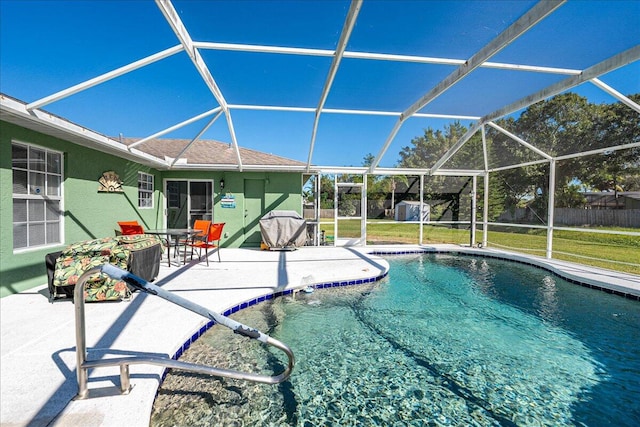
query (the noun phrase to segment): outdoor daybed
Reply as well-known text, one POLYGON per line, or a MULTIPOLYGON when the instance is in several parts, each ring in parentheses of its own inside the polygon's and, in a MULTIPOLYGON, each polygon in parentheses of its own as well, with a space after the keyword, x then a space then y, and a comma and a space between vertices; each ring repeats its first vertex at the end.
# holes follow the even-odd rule
MULTIPOLYGON (((158 276, 162 249, 161 239, 153 235, 140 234, 134 235, 110 237, 80 242, 70 245, 63 251, 46 255, 46 261, 49 284, 50 301, 61 295, 73 297, 73 289, 78 279, 84 272, 93 267, 108 263, 115 265, 132 273, 148 281, 154 280, 158 276)), ((85 301, 95 301, 128 299, 132 293, 124 282, 114 280, 102 275, 96 275, 88 280, 85 295, 85 301)))

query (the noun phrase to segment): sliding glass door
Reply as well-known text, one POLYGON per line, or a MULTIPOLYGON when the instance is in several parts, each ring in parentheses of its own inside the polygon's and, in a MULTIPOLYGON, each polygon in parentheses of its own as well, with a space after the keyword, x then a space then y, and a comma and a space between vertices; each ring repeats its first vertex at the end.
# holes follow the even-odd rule
POLYGON ((212 220, 213 216, 213 181, 209 180, 165 180, 166 207, 165 211, 167 228, 183 228, 192 227, 195 220, 200 219, 205 219, 212 220))

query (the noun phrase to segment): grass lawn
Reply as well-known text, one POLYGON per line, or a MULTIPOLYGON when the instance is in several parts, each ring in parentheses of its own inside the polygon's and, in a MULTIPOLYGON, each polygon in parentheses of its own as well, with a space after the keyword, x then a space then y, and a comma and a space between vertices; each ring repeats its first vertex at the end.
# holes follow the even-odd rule
MULTIPOLYGON (((554 230, 553 253, 554 258, 613 270, 626 272, 640 275, 640 236, 613 235, 584 232, 562 231, 554 230), (628 263, 619 264, 615 262, 628 263)), ((515 229, 502 228, 498 231, 490 228, 488 236, 488 246, 543 256, 546 250, 546 230, 536 229, 515 229)), ((419 244, 419 224, 389 223, 378 223, 371 221, 367 226, 367 244, 392 244, 396 243, 419 244)), ((452 229, 447 227, 426 225, 423 230, 423 243, 442 243, 469 244, 469 229, 452 229)), ((339 237, 356 237, 360 235, 360 220, 340 220, 338 232, 339 237)), ((334 234, 332 225, 324 224, 320 226, 330 237, 334 234)), ((482 229, 476 232, 476 242, 482 241, 482 229)), ((636 229, 615 229, 622 231, 639 231, 636 229)))

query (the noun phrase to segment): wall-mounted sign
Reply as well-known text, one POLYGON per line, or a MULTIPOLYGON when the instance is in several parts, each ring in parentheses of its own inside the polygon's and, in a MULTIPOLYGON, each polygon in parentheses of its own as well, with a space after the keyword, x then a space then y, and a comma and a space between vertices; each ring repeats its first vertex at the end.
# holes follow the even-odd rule
POLYGON ((235 197, 234 195, 230 193, 226 193, 221 199, 220 206, 221 204, 221 208, 236 208, 236 204, 235 197))
POLYGON ((99 180, 100 185, 97 192, 123 192, 122 186, 122 182, 117 174, 113 171, 105 171, 99 180))

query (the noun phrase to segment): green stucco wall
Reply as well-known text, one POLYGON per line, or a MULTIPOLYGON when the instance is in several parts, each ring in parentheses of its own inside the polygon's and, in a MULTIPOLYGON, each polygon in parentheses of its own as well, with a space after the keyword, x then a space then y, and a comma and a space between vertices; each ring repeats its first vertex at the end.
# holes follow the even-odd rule
POLYGON ((264 213, 274 210, 292 210, 302 214, 302 175, 298 173, 260 172, 244 172, 200 171, 196 172, 186 171, 171 171, 162 173, 162 179, 214 180, 214 201, 213 218, 214 222, 225 222, 225 236, 222 242, 222 247, 245 247, 244 186, 244 181, 248 179, 263 180, 265 188, 264 203, 264 213), (229 193, 235 196, 236 208, 223 208, 220 202, 222 195, 220 194, 219 183, 222 178, 225 182, 224 194, 229 193))
POLYGON ((272 210, 292 210, 302 213, 302 178, 300 173, 277 173, 202 171, 160 171, 126 160, 4 122, 0 122, 0 297, 38 286, 46 283, 45 254, 63 249, 66 245, 79 241, 114 235, 117 220, 137 220, 147 228, 160 228, 164 226, 164 198, 162 194, 165 179, 214 179, 215 200, 214 209, 214 222, 226 222, 223 247, 239 247, 244 245, 244 179, 265 180, 265 212, 272 210), (11 144, 12 140, 64 152, 64 179, 63 188, 65 213, 64 218, 63 244, 13 252, 11 144), (137 172, 145 172, 155 176, 154 209, 138 209, 137 172), (99 179, 104 171, 115 171, 123 182, 124 193, 98 193, 99 179), (219 181, 222 177, 225 181, 225 192, 230 191, 236 198, 236 207, 232 209, 220 207, 219 181))
MULTIPOLYGON (((135 219, 150 226, 155 226, 160 211, 157 206, 153 209, 137 209, 137 183, 139 171, 155 175, 155 180, 159 180, 160 176, 158 172, 142 165, 82 147, 78 145, 12 125, 1 121, 0 128, 0 293, 3 296, 46 283, 45 254, 63 249, 67 244, 79 241, 114 235, 117 220, 128 219, 135 219), (39 249, 30 249, 13 252, 11 145, 12 141, 21 142, 59 151, 64 153, 64 177, 63 190, 65 215, 64 213, 63 244, 39 249), (124 193, 98 193, 98 180, 104 171, 114 170, 123 182, 124 193)), ((158 199, 159 192, 157 190, 154 198, 158 199)))

